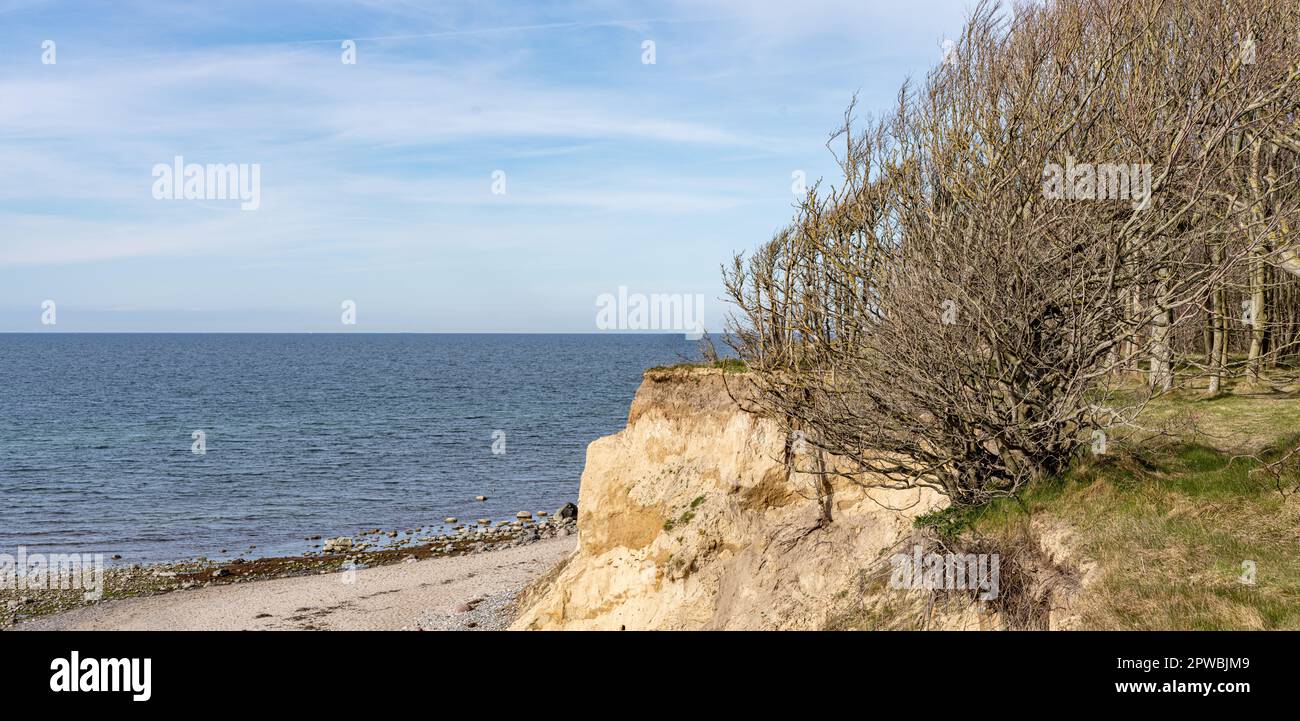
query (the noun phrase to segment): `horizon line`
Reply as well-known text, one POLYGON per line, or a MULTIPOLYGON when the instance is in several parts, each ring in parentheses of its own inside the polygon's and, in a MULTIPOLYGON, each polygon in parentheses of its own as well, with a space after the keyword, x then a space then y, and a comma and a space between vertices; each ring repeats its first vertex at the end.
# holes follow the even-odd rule
POLYGON ((252 334, 269 335, 607 335, 630 336, 677 336, 684 335, 690 331, 488 331, 255 331, 138 331, 85 330, 75 331, 0 331, 0 335, 99 335, 112 334, 135 335, 248 335, 252 334))

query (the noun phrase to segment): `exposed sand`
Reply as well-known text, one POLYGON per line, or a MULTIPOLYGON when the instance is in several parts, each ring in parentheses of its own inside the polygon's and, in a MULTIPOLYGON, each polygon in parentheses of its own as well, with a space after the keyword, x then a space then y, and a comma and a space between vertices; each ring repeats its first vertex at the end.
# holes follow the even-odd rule
POLYGON ((575 548, 576 536, 546 540, 507 549, 369 568, 351 572, 355 582, 347 583, 346 572, 211 586, 145 597, 106 602, 20 623, 11 630, 424 630, 505 628, 512 599, 527 583, 567 557, 575 548))

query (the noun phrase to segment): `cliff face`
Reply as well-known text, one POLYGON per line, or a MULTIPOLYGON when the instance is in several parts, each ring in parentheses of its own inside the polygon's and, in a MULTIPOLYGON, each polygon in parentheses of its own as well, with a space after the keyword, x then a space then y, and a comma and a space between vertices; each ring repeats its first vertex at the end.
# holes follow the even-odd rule
MULTIPOLYGON (((821 524, 814 477, 786 466, 784 434, 771 422, 742 411, 744 379, 718 371, 694 369, 648 373, 632 404, 626 429, 590 444, 579 499, 579 547, 569 561, 521 596, 516 629, 813 629, 825 627, 845 596, 861 583, 861 572, 911 532, 912 518, 935 507, 941 500, 931 492, 872 489, 838 481, 831 496, 833 523, 821 524)), ((794 467, 805 467, 810 459, 796 456, 794 467)))

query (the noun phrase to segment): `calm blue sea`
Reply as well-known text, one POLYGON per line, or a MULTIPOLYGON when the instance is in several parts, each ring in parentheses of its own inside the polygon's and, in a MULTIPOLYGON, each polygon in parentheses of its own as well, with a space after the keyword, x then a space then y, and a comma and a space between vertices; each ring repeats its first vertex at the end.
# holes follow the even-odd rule
POLYGON ((576 498, 587 443, 621 428, 644 368, 697 356, 698 343, 677 335, 317 334, 0 334, 0 552, 72 551, 123 555, 122 563, 177 560, 198 555, 219 558, 219 548, 255 556, 294 554, 309 550, 305 535, 350 535, 363 528, 404 529, 440 523, 445 516, 504 518, 519 510, 550 511, 576 498), (206 454, 193 453, 195 430, 206 436, 206 454), (504 454, 493 454, 494 431, 504 432, 504 454))

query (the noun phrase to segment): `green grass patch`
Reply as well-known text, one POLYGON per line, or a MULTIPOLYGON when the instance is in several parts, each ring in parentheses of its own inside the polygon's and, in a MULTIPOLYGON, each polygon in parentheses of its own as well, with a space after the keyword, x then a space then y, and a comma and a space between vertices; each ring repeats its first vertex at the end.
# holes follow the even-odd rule
POLYGON ((675 528, 689 524, 695 517, 695 512, 705 501, 705 496, 699 496, 692 500, 689 505, 688 509, 675 519, 671 518, 665 521, 663 527, 665 531, 671 531, 675 528))
POLYGON ((977 509, 944 510, 917 520, 940 533, 1000 537, 1031 525, 1068 528, 1079 562, 1096 565, 1081 615, 1084 627, 1106 629, 1300 629, 1300 498, 1282 496, 1266 478, 1250 473, 1297 439, 1290 437, 1277 439, 1260 459, 1234 455, 1200 443, 1176 443, 1157 450, 1118 449, 1115 453, 1084 460, 1062 477, 1029 486, 1019 499, 1004 499, 977 509))

